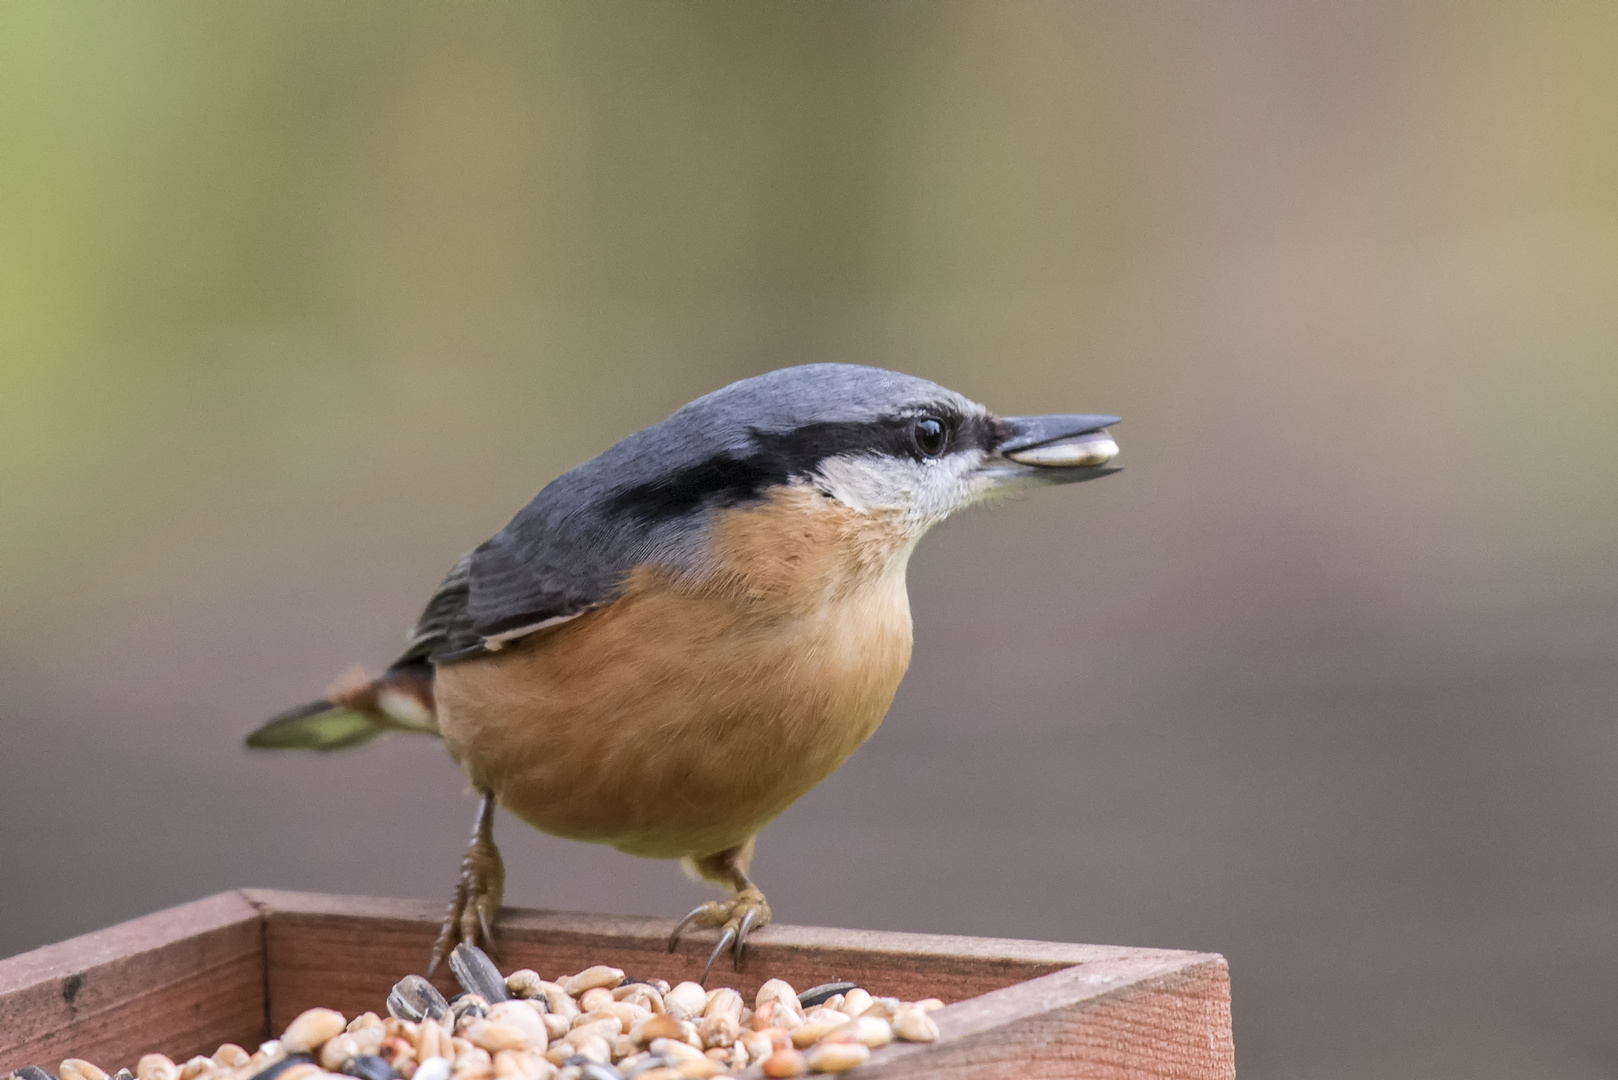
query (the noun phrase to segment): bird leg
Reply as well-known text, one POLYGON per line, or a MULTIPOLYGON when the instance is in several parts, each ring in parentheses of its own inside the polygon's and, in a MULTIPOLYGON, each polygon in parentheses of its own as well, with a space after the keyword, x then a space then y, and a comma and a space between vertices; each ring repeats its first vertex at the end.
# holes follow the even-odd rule
POLYGON ((725 901, 709 901, 697 907, 676 925, 668 940, 668 951, 674 952, 683 933, 690 928, 720 928, 720 936, 708 959, 700 982, 704 984, 717 958, 728 949, 732 951, 735 971, 741 969, 744 950, 750 933, 767 925, 771 918, 770 908, 763 894, 746 874, 753 854, 754 841, 750 838, 746 843, 703 858, 685 860, 687 866, 702 878, 728 885, 735 891, 725 901))
POLYGON ((488 952, 495 953, 493 926, 502 904, 505 870, 502 859, 492 837, 495 797, 492 792, 483 791, 471 843, 463 858, 455 897, 446 910, 427 970, 429 977, 459 942, 482 946, 488 952))

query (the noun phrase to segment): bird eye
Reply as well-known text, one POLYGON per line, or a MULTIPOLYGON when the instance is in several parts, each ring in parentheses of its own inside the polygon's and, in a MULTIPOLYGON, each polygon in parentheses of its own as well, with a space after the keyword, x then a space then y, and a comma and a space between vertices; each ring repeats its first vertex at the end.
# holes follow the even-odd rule
POLYGON ((938 419, 925 417, 916 421, 913 427, 913 434, 916 444, 923 454, 929 457, 936 457, 944 451, 946 440, 946 429, 938 419))

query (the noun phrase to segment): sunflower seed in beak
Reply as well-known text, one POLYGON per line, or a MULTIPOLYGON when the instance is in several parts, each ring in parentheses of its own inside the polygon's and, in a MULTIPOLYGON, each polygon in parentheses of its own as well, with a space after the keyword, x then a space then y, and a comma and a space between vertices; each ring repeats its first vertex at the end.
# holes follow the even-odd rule
POLYGON ((1005 458, 1026 465, 1051 468, 1091 467, 1108 464, 1120 450, 1108 431, 1098 430, 1007 453, 1005 458))

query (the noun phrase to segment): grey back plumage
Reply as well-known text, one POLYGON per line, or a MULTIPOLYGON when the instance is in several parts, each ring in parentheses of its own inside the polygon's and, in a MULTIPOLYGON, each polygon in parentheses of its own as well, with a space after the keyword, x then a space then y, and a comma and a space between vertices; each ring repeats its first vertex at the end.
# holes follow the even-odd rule
POLYGON ((427 606, 401 664, 451 659, 483 652, 491 643, 611 601, 633 568, 648 563, 684 568, 699 560, 708 520, 714 509, 752 499, 868 434, 871 426, 931 409, 965 417, 982 417, 982 407, 935 383, 887 370, 847 364, 819 364, 781 369, 732 384, 691 402, 662 421, 629 436, 551 482, 497 534, 458 562, 427 606))

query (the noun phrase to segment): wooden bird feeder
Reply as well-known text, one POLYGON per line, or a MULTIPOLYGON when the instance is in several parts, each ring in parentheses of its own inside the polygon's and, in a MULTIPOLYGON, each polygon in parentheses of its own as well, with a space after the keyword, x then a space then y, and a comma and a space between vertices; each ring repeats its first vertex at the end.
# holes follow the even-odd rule
MULTIPOLYGON (((389 988, 403 975, 421 969, 437 930, 440 904, 260 890, 226 892, 0 961, 0 1074, 30 1064, 53 1070, 66 1056, 85 1058, 111 1071, 155 1050, 180 1062, 230 1041, 252 1050, 307 1008, 326 1005, 351 1017, 368 1010, 382 1013, 389 988)), ((933 1014, 941 1035, 933 1044, 895 1043, 876 1051, 848 1077, 1041 1078, 1214 1080, 1234 1077, 1228 970, 1221 955, 1195 952, 773 925, 752 939, 742 973, 720 964, 710 984, 734 986, 750 998, 765 978, 781 977, 800 989, 835 980, 855 981, 877 995, 943 999, 948 1005, 933 1014)), ((500 920, 501 969, 532 968, 549 978, 600 963, 672 982, 699 976, 706 952, 697 935, 674 956, 665 951, 668 920, 506 908, 500 920)))

